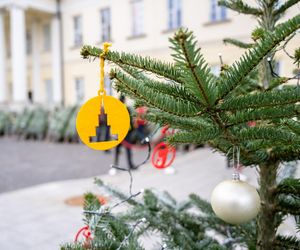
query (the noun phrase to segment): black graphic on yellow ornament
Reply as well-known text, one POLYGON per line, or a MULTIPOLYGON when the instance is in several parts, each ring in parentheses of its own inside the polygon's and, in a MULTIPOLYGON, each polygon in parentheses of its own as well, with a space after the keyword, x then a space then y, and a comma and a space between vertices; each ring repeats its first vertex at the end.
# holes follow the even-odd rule
POLYGON ((120 101, 113 97, 104 95, 95 97, 87 101, 81 108, 78 113, 76 123, 76 128, 80 138, 82 142, 92 149, 99 150, 106 150, 114 147, 121 143, 126 136, 128 132, 130 124, 130 117, 127 109, 125 105, 120 101))

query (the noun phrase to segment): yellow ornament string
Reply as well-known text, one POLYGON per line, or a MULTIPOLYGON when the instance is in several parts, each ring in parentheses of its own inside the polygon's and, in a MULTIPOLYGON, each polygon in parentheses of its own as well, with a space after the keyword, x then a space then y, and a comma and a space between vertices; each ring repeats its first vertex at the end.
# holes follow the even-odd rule
POLYGON ((109 50, 109 48, 111 45, 111 43, 107 43, 107 42, 103 44, 103 50, 101 54, 99 55, 100 59, 100 88, 98 92, 98 93, 100 96, 104 96, 106 93, 105 94, 104 81, 104 74, 105 76, 104 68, 105 56, 109 50))

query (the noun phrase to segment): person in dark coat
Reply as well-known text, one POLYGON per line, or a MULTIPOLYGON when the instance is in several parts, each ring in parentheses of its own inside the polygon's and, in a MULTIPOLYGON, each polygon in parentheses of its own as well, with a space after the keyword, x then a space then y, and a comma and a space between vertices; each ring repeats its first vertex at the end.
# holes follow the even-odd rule
MULTIPOLYGON (((123 143, 120 143, 115 149, 114 161, 114 165, 118 166, 119 164, 119 158, 122 146, 125 148, 126 152, 128 167, 130 169, 136 169, 135 165, 133 164, 132 157, 132 152, 131 147, 126 147, 121 144, 123 143)), ((132 144, 132 134, 134 130, 134 127, 132 123, 132 120, 130 120, 130 128, 124 140, 129 143, 132 144)), ((121 95, 119 100, 124 103, 125 103, 125 96, 121 95)), ((131 113, 129 108, 127 107, 129 114, 131 113)))

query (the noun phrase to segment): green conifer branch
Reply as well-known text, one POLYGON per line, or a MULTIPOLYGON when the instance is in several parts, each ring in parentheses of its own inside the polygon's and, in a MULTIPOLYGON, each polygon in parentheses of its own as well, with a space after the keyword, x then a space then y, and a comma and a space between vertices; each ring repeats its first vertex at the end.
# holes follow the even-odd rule
POLYGON ((231 97, 243 95, 253 93, 251 92, 255 92, 264 90, 264 89, 259 83, 257 79, 257 70, 253 70, 249 75, 249 76, 244 79, 240 84, 240 85, 235 88, 235 89, 228 94, 227 98, 231 98, 231 97))
POLYGON ((189 197, 192 203, 202 211, 206 214, 214 216, 216 214, 213 211, 210 203, 202 199, 197 195, 193 193, 189 195, 189 197))
POLYGON ((176 128, 184 130, 196 130, 194 129, 200 130, 204 129, 208 127, 212 127, 212 124, 207 121, 207 120, 200 118, 189 118, 172 115, 169 114, 155 109, 149 109, 145 117, 147 121, 150 121, 154 123, 159 124, 162 126, 169 125, 171 125, 172 128, 176 128))
POLYGON ((114 80, 114 89, 118 92, 122 93, 122 94, 127 96, 133 99, 135 99, 135 103, 138 103, 140 107, 141 106, 153 107, 154 109, 154 106, 146 100, 141 98, 137 97, 136 92, 131 89, 130 89, 125 86, 120 82, 116 80, 114 80))
POLYGON ((233 126, 245 123, 251 121, 268 120, 284 118, 298 116, 299 114, 299 106, 297 105, 285 105, 281 106, 278 106, 270 108, 261 108, 251 109, 243 111, 238 111, 232 114, 224 114, 223 113, 222 118, 227 124, 227 126, 233 126))
POLYGON ((227 235, 229 231, 231 235, 235 240, 234 243, 242 243, 247 245, 249 249, 254 249, 256 238, 255 222, 254 220, 249 223, 244 224, 236 226, 232 226, 221 220, 216 216, 211 207, 210 203, 202 199, 196 194, 190 194, 189 197, 193 205, 200 211, 206 215, 200 219, 205 224, 209 225, 209 228, 213 229, 220 233, 221 231, 223 235, 227 235))
POLYGON ((169 143, 172 145, 180 143, 193 143, 202 144, 206 142, 214 139, 218 136, 220 135, 220 131, 218 129, 214 128, 207 128, 200 131, 192 132, 179 132, 167 138, 168 143, 169 143))
POLYGON ((225 71, 218 83, 218 100, 225 98, 228 94, 242 82, 261 61, 266 55, 270 52, 281 42, 287 37, 294 32, 300 27, 300 15, 298 15, 279 25, 278 25, 272 33, 266 35, 266 37, 250 49, 242 56, 240 60, 235 62, 229 69, 225 71))
POLYGON ((299 197, 300 197, 300 179, 286 178, 288 179, 285 179, 279 183, 276 189, 276 192, 279 196, 280 194, 293 195, 291 194, 296 195, 299 197))
POLYGON ((288 128, 293 132, 298 135, 300 135, 300 124, 299 122, 292 119, 283 119, 281 122, 281 124, 286 126, 288 128))
POLYGON ((267 91, 273 90, 274 89, 280 86, 285 83, 287 83, 289 79, 285 77, 280 77, 276 78, 273 78, 270 83, 266 90, 267 91))
MULTIPOLYGON (((139 70, 134 69, 136 68, 129 67, 125 65, 118 65, 122 70, 134 78, 138 80, 142 80, 145 85, 158 90, 159 91, 168 95, 172 95, 176 98, 187 99, 190 101, 195 103, 195 105, 199 105, 199 102, 197 98, 193 95, 189 93, 183 85, 173 82, 175 81, 170 81, 156 80, 152 78, 148 77, 139 70)), ((115 68, 112 72, 113 75, 113 73, 116 69, 115 68)))
POLYGON ((258 9, 259 8, 252 7, 241 0, 219 0, 218 3, 221 6, 223 6, 233 10, 237 12, 249 15, 260 16, 262 15, 262 10, 258 9))
POLYGON ((293 143, 300 142, 300 137, 296 136, 295 134, 291 133, 279 128, 267 127, 254 127, 250 128, 245 128, 238 131, 235 131, 234 134, 240 141, 256 140, 265 139, 263 140, 268 140, 279 141, 287 143, 293 143))
POLYGON ((254 152, 259 150, 264 149, 268 150, 276 146, 280 146, 282 145, 282 141, 278 141, 262 139, 259 139, 251 141, 246 141, 243 146, 249 150, 250 152, 254 152))
POLYGON ((294 236, 284 236, 278 235, 276 238, 276 246, 280 249, 297 250, 299 250, 300 248, 300 242, 298 238, 294 236))
POLYGON ((300 204, 300 197, 293 197, 293 195, 278 195, 276 203, 277 201, 276 208, 278 212, 280 212, 291 215, 300 215, 300 208, 299 210, 300 204))
POLYGON ((122 200, 126 200, 126 203, 130 204, 128 205, 136 206, 141 205, 141 203, 134 199, 131 199, 127 200, 128 196, 122 192, 114 188, 109 185, 105 184, 101 179, 97 178, 95 178, 94 183, 100 187, 105 188, 105 190, 109 192, 111 194, 118 199, 122 200))
POLYGON ((285 162, 299 160, 300 158, 300 148, 299 143, 294 143, 296 144, 288 145, 290 144, 285 145, 283 144, 277 147, 275 147, 271 150, 270 155, 270 160, 274 162, 277 161, 285 162))
POLYGON ((296 87, 287 89, 279 90, 275 90, 268 92, 252 93, 241 96, 229 98, 219 105, 218 104, 218 108, 225 110, 232 110, 230 111, 252 108, 274 107, 275 106, 290 104, 300 102, 300 88, 296 87))
MULTIPOLYGON (((127 53, 123 53, 125 52, 120 53, 113 51, 109 51, 105 56, 106 59, 118 65, 125 65, 140 69, 146 71, 150 72, 157 75, 180 83, 180 75, 181 77, 180 71, 176 69, 173 64, 169 63, 165 63, 158 60, 154 60, 149 57, 143 57, 138 55, 127 53)), ((101 53, 103 52, 102 49, 86 45, 81 48, 81 54, 84 59, 94 58, 98 58, 101 53)))
POLYGON ((210 71, 210 69, 208 65, 205 61, 202 54, 200 52, 200 48, 196 48, 197 42, 192 32, 186 30, 180 29, 174 36, 170 41, 173 45, 173 47, 171 47, 175 53, 172 56, 176 62, 176 66, 182 70, 180 79, 184 84, 186 88, 191 94, 196 96, 202 104, 206 106, 210 106, 214 102, 215 94, 215 90, 212 85, 212 81, 214 78, 210 71))
POLYGON ((236 46, 240 48, 247 49, 251 48, 254 45, 251 43, 247 43, 240 41, 236 39, 230 38, 226 38, 224 39, 223 40, 223 41, 225 45, 230 44, 236 46))
POLYGON ((300 2, 300 0, 288 0, 284 1, 280 7, 276 10, 275 9, 274 15, 279 15, 283 13, 288 9, 296 4, 300 2))
POLYGON ((198 107, 191 102, 190 101, 177 98, 175 99, 170 93, 169 95, 161 93, 154 88, 146 85, 141 81, 129 77, 119 71, 114 71, 111 73, 111 77, 119 82, 130 91, 134 93, 137 98, 149 103, 154 107, 171 114, 180 116, 185 117, 190 117, 197 116, 201 110, 199 106, 198 107))

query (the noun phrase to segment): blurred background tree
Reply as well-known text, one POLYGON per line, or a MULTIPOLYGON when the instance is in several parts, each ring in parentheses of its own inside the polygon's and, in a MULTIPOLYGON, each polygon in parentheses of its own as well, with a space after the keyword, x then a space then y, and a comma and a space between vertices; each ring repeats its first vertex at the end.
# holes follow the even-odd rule
MULTIPOLYGON (((97 212, 99 226, 95 230, 94 249, 117 249, 112 246, 108 247, 107 243, 118 238, 120 243, 119 249, 139 249, 137 238, 149 231, 158 231, 169 249, 227 249, 205 234, 208 229, 212 229, 226 237, 231 238, 230 242, 239 243, 251 249, 265 250, 276 249, 300 249, 300 242, 296 237, 276 235, 277 228, 288 215, 293 215, 299 224, 300 198, 300 179, 288 178, 278 182, 276 177, 278 173, 280 163, 298 160, 300 153, 300 125, 298 121, 300 93, 299 86, 285 84, 297 79, 299 75, 288 77, 277 75, 273 69, 273 57, 280 50, 284 50, 289 41, 297 36, 296 32, 300 27, 300 14, 285 21, 279 22, 287 9, 298 3, 298 0, 288 0, 283 2, 276 0, 256 0, 257 5, 253 6, 241 0, 222 0, 218 3, 242 14, 250 15, 257 19, 259 25, 252 33, 252 43, 246 43, 233 39, 227 39, 223 41, 246 49, 244 55, 232 65, 223 65, 220 77, 213 76, 199 48, 193 33, 181 28, 170 40, 173 51, 174 64, 166 63, 146 57, 124 53, 110 52, 106 55, 106 59, 114 63, 117 67, 111 71, 111 77, 114 81, 116 89, 136 100, 136 106, 148 106, 147 120, 163 125, 167 124, 178 131, 167 139, 170 144, 185 143, 207 144, 233 158, 233 147, 239 147, 241 163, 245 166, 257 166, 259 177, 259 192, 261 200, 261 209, 256 221, 239 226, 230 226, 217 219, 211 210, 210 205, 194 195, 190 196, 191 201, 179 205, 167 194, 168 200, 149 191, 145 192, 143 203, 132 200, 127 201, 134 207, 128 213, 117 218, 109 213, 97 212), (134 232, 125 226, 141 216, 146 219, 145 226, 134 232), (192 203, 201 211, 200 215, 187 211, 192 203), (248 122, 255 122, 255 126, 249 126, 248 122)), ((98 57, 102 50, 85 45, 80 52, 84 58, 98 57)), ((299 54, 296 50, 291 58, 299 68, 299 54)), ((70 244, 64 249, 83 249, 81 244, 74 246, 70 244)), ((113 190, 115 195, 122 199, 127 197, 113 190)), ((101 205, 94 210, 100 210, 101 205)))

